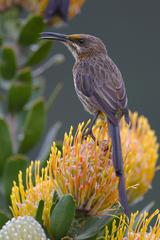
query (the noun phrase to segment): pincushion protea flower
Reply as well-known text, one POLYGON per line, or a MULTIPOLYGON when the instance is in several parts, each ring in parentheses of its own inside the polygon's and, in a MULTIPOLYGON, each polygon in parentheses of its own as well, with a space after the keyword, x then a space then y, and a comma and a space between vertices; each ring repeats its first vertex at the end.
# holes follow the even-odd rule
MULTIPOLYGON (((69 135, 65 134, 64 138, 63 147, 63 155, 59 152, 54 143, 51 152, 49 164, 50 166, 50 171, 52 172, 54 184, 57 191, 60 196, 70 193, 74 197, 76 201, 78 210, 85 211, 89 214, 94 215, 101 213, 107 209, 109 210, 113 205, 118 203, 117 181, 118 180, 114 173, 111 157, 111 142, 109 141, 94 142, 90 135, 86 140, 82 140, 83 131, 84 123, 79 124, 77 131, 73 139, 72 133, 73 129, 71 128, 69 135)), ((102 129, 97 131, 95 135, 97 140, 100 136, 105 135, 106 129, 102 129)))
POLYGON ((129 188, 127 192, 128 199, 130 203, 135 201, 142 197, 148 190, 151 186, 155 174, 156 168, 156 164, 158 159, 158 155, 159 145, 157 142, 157 138, 154 131, 151 128, 148 121, 144 116, 140 116, 136 113, 130 113, 131 123, 131 127, 128 127, 123 118, 121 122, 121 137, 123 154, 125 171, 126 178, 126 182, 127 186, 133 186, 133 188, 129 188))
MULTIPOLYGON (((63 152, 62 157, 54 143, 50 158, 50 167, 54 177, 53 179, 56 189, 60 195, 71 193, 76 200, 78 209, 86 211, 93 215, 102 213, 111 208, 118 203, 118 199, 117 186, 118 180, 115 175, 112 163, 111 148, 111 142, 108 133, 107 122, 99 119, 93 129, 93 132, 96 138, 95 143, 89 135, 87 140, 82 139, 83 134, 84 124, 80 124, 74 137, 73 137, 71 128, 69 135, 65 134, 63 146, 63 152)), ((157 155, 158 148, 157 139, 154 132, 150 127, 146 118, 142 116, 138 117, 137 113, 131 113, 131 127, 127 126, 123 119, 121 123, 121 134, 125 174, 127 191, 129 202, 133 202, 143 195, 148 189, 151 184, 155 172, 158 153, 157 155)))
POLYGON ((50 227, 50 211, 52 204, 52 200, 54 192, 53 183, 48 177, 48 173, 47 168, 40 170, 40 163, 41 162, 37 161, 34 163, 32 162, 30 166, 26 170, 26 183, 25 181, 26 189, 24 187, 22 179, 22 172, 20 172, 18 177, 19 181, 19 187, 14 181, 14 185, 12 189, 11 200, 12 205, 11 210, 13 214, 15 217, 22 216, 30 216, 35 217, 36 213, 40 200, 44 200, 44 207, 42 217, 43 222, 44 226, 49 229, 50 227), (33 171, 34 169, 34 173, 33 175, 33 171))
MULTIPOLYGON (((127 193, 128 199, 130 203, 136 201, 144 195, 151 186, 152 181, 155 174, 158 157, 159 144, 157 142, 157 138, 154 131, 151 128, 147 119, 143 116, 138 116, 138 112, 130 113, 131 126, 128 126, 124 119, 122 119, 120 124, 121 132, 121 139, 123 156, 124 164, 124 169, 126 181, 126 184, 128 188, 127 193)), ((106 128, 107 123, 103 119, 99 119, 93 129, 102 128, 106 128)), ((107 130, 105 136, 102 136, 101 141, 109 138, 107 130)))
POLYGON ((160 217, 159 210, 157 210, 150 215, 146 212, 142 214, 138 217, 139 212, 133 213, 131 214, 129 224, 126 218, 127 217, 123 215, 122 214, 118 220, 119 224, 115 223, 118 221, 114 220, 112 224, 111 233, 109 230, 107 226, 106 225, 105 236, 104 240, 159 240, 160 238, 160 217), (151 222, 156 216, 156 219, 155 224, 151 227, 151 222))
POLYGON ((31 217, 26 216, 24 217, 13 218, 4 225, 0 231, 0 240, 15 240, 13 239, 20 240, 47 240, 44 231, 41 226, 35 219, 31 217))
MULTIPOLYGON (((70 20, 76 16, 80 11, 82 7, 85 2, 85 0, 60 0, 62 1, 56 0, 40 0, 39 3, 37 10, 36 10, 38 14, 42 15, 48 21, 52 24, 55 25, 59 25, 63 23, 61 22, 67 22, 67 20, 70 20)), ((35 6, 35 10, 36 8, 38 6, 35 6)))

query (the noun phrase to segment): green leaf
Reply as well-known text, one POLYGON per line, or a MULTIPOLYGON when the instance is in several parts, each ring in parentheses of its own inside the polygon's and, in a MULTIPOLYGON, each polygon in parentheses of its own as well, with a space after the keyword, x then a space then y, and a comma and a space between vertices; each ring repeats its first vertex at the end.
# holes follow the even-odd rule
POLYGON ((24 69, 24 70, 20 72, 17 78, 17 81, 14 81, 11 85, 8 94, 8 108, 10 112, 17 112, 21 111, 30 98, 32 93, 32 78, 31 73, 29 69, 24 69))
POLYGON ((2 46, 3 42, 3 38, 4 37, 0 36, 0 48, 2 46))
POLYGON ((56 240, 59 240, 66 236, 69 230, 72 223, 73 219, 75 215, 75 211, 76 207, 75 206, 75 202, 72 197, 71 195, 64 195, 66 196, 62 197, 53 210, 51 216, 51 229, 52 233, 56 240))
POLYGON ((56 205, 59 201, 59 196, 57 192, 58 191, 54 191, 52 202, 52 206, 50 210, 50 215, 52 215, 52 213, 56 205))
POLYGON ((9 47, 3 47, 2 50, 1 54, 0 71, 1 75, 4 79, 9 80, 13 78, 16 72, 16 68, 17 68, 15 52, 14 52, 13 48, 9 47))
POLYGON ((12 156, 8 159, 5 167, 3 173, 3 178, 4 190, 7 202, 9 203, 10 202, 10 198, 11 190, 13 185, 13 181, 18 181, 18 174, 20 170, 24 172, 27 167, 27 165, 29 161, 27 157, 23 155, 19 154, 12 156))
POLYGON ((31 69, 28 67, 26 67, 22 69, 18 72, 17 76, 17 80, 22 81, 20 82, 25 82, 23 81, 27 82, 31 82, 32 78, 31 69))
POLYGON ((0 211, 0 230, 6 222, 10 220, 10 219, 4 212, 0 211))
POLYGON ((44 201, 42 200, 40 200, 36 214, 35 218, 42 226, 43 224, 42 217, 44 206, 44 201))
POLYGON ((92 237, 97 236, 101 233, 101 231, 108 222, 110 222, 113 217, 109 216, 98 216, 100 217, 96 216, 98 217, 90 217, 86 222, 81 230, 80 230, 75 238, 77 240, 83 240, 88 239, 92 237))
POLYGON ((44 100, 42 99, 38 99, 32 104, 31 108, 28 112, 24 125, 24 129, 23 138, 20 144, 19 151, 19 152, 24 153, 25 153, 31 149, 37 142, 40 138, 43 132, 45 124, 46 113, 45 110, 44 100))
POLYGON ((37 50, 30 55, 27 61, 26 65, 28 66, 32 66, 36 65, 40 63, 47 58, 47 57, 51 51, 53 44, 53 42, 51 41, 44 41, 40 43, 40 45, 37 50))
MULTIPOLYGON (((21 14, 19 10, 15 5, 15 7, 11 6, 13 7, 7 9, 7 11, 1 12, 1 15, 2 19, 0 19, 3 25, 3 32, 6 39, 7 39, 9 35, 9 39, 13 41, 17 38, 20 26, 21 18, 20 16, 21 14)), ((2 30, 2 27, 1 28, 2 30)))
POLYGON ((0 118, 0 175, 3 171, 3 169, 6 163, 6 159, 11 155, 12 155, 12 141, 10 132, 9 127, 6 121, 6 120, 1 117, 0 118))
POLYGON ((7 211, 8 211, 8 204, 7 206, 6 201, 3 188, 2 183, 3 185, 2 178, 0 178, 0 183, 1 181, 0 188, 0 212, 2 208, 4 212, 7 211))
POLYGON ((45 25, 41 16, 31 16, 25 23, 22 28, 20 34, 19 39, 19 43, 22 45, 27 46, 33 44, 37 42, 39 37, 39 33, 43 31, 45 25))

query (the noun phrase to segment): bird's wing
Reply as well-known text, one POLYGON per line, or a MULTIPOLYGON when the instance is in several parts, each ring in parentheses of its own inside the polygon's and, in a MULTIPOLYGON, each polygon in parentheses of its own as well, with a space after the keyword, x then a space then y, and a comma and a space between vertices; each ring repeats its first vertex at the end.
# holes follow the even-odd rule
POLYGON ((121 73, 113 62, 110 58, 103 60, 104 59, 99 60, 97 59, 90 63, 83 63, 84 66, 79 67, 81 70, 77 72, 78 82, 79 80, 78 86, 79 90, 95 104, 99 109, 107 114, 110 121, 116 124, 121 116, 122 116, 124 112, 127 107, 127 97, 125 88, 121 73))

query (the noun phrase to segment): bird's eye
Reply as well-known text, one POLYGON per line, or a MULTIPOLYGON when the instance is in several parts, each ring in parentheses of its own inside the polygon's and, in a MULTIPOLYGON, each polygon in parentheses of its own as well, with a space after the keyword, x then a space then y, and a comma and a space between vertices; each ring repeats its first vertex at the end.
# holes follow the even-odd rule
POLYGON ((78 41, 81 45, 82 44, 84 43, 84 39, 80 38, 82 39, 78 39, 78 41))

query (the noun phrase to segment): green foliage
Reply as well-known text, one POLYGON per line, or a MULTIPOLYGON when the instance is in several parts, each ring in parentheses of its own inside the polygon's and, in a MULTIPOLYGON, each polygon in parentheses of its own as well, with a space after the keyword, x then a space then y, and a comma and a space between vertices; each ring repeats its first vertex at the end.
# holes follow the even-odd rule
POLYGON ((43 225, 42 222, 43 224, 42 217, 44 206, 44 202, 42 199, 39 203, 36 214, 35 219, 42 225, 43 225))
POLYGON ((1 56, 0 69, 0 73, 3 78, 7 80, 9 80, 13 78, 16 72, 17 65, 16 64, 16 58, 14 50, 12 47, 2 47, 1 52, 1 56))
POLYGON ((19 43, 24 46, 28 46, 37 42, 39 37, 39 33, 43 31, 45 25, 42 17, 40 16, 32 16, 28 19, 27 19, 23 26, 22 26, 19 37, 19 43))
POLYGON ((36 65, 40 63, 44 60, 45 60, 47 56, 48 56, 51 51, 53 44, 53 42, 51 41, 44 41, 44 42, 42 41, 39 46, 37 50, 31 53, 31 54, 28 58, 26 65, 28 66, 32 66, 36 65))
POLYGON ((0 35, 0 47, 1 47, 3 43, 3 39, 0 35))
MULTIPOLYGON (((39 141, 44 130, 48 112, 47 110, 48 101, 51 107, 60 89, 55 88, 55 96, 46 101, 43 97, 44 93, 44 87, 47 81, 44 81, 44 72, 50 67, 56 64, 56 57, 52 56, 51 60, 47 58, 52 50, 53 42, 49 41, 39 41, 40 32, 42 32, 45 26, 44 19, 40 16, 35 15, 33 16, 20 13, 19 9, 15 7, 1 13, 0 16, 0 207, 8 211, 9 211, 10 197, 13 181, 17 181, 19 171, 23 171, 23 177, 25 177, 25 170, 29 163, 29 159, 28 154, 39 141), (51 61, 53 57, 55 61, 51 61)), ((51 134, 47 133, 44 143, 47 144, 47 139, 49 139, 49 144, 42 147, 44 151, 40 155, 44 157, 42 160, 44 164, 49 153, 51 144, 55 137, 60 127, 59 122, 51 127, 51 134)), ((40 202, 36 216, 39 222, 41 222, 42 207, 43 203, 40 202)), ((0 213, 0 227, 6 222, 2 219, 5 215, 0 213)))
POLYGON ((0 230, 2 228, 5 223, 9 220, 9 217, 2 211, 0 211, 0 230))
POLYGON ((64 195, 66 196, 62 197, 53 210, 51 216, 51 229, 52 233, 56 240, 62 239, 62 238, 66 236, 70 228, 73 221, 73 219, 75 215, 75 202, 72 197, 71 195, 64 195))
POLYGON ((32 78, 30 69, 26 68, 27 69, 23 69, 18 75, 16 80, 12 82, 12 83, 8 92, 8 108, 11 113, 12 111, 12 113, 21 111, 30 98, 32 93, 32 78))
POLYGON ((13 151, 12 147, 12 143, 10 131, 7 121, 2 117, 0 117, 0 174, 2 174, 4 167, 6 163, 7 158, 11 155, 12 155, 13 151))
POLYGON ((24 123, 24 126, 23 137, 20 144, 19 151, 19 152, 24 153, 25 153, 31 149, 37 142, 40 138, 43 132, 45 125, 46 114, 44 100, 42 99, 38 99, 33 102, 33 103, 27 114, 26 119, 24 123))
POLYGON ((28 158, 26 156, 19 154, 12 156, 7 159, 7 162, 3 172, 3 178, 4 190, 7 202, 10 203, 10 198, 11 190, 13 185, 13 181, 18 181, 18 175, 19 171, 25 171, 26 168, 28 163, 28 158))
POLYGON ((76 240, 82 240, 89 239, 91 238, 96 239, 96 237, 100 235, 102 230, 104 227, 106 225, 111 221, 112 217, 110 216, 97 216, 93 217, 89 217, 85 223, 80 230, 79 229, 76 235, 76 240))
POLYGON ((50 215, 52 215, 52 213, 56 205, 59 201, 60 200, 58 195, 57 191, 54 191, 53 197, 51 210, 50 211, 50 215))

